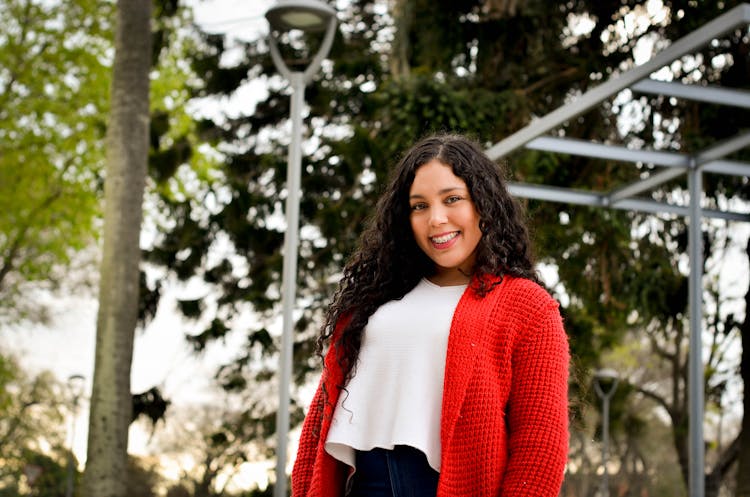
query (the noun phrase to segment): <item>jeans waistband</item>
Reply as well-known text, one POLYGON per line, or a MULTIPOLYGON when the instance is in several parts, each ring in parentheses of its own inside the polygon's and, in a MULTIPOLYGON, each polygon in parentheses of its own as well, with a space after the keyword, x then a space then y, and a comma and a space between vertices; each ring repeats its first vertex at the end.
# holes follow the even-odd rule
POLYGON ((375 448, 368 451, 355 451, 356 471, 352 479, 352 485, 348 497, 436 497, 439 473, 430 467, 423 452, 413 447, 404 445, 397 445, 392 449, 375 448))

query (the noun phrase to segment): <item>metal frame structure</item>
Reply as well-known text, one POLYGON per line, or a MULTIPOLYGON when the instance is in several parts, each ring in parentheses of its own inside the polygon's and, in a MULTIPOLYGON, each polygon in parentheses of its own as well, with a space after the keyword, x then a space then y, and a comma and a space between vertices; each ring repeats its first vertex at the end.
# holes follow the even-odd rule
POLYGON ((703 433, 704 405, 702 347, 702 266, 695 261, 702 261, 701 218, 706 217, 750 223, 750 213, 708 209, 701 206, 703 172, 750 177, 750 163, 724 159, 729 155, 750 145, 750 130, 741 131, 733 137, 694 154, 685 154, 655 150, 638 150, 624 147, 544 135, 628 88, 635 93, 655 94, 746 109, 750 108, 750 91, 650 80, 650 75, 661 68, 732 31, 750 25, 750 4, 744 3, 733 8, 707 24, 675 42, 645 63, 615 76, 487 149, 489 157, 496 160, 522 148, 627 162, 654 165, 654 170, 647 177, 607 192, 584 191, 534 184, 512 182, 508 185, 511 193, 519 197, 557 202, 654 213, 673 214, 689 218, 689 241, 688 248, 690 264, 689 289, 690 354, 689 359, 689 497, 705 497, 705 481, 703 433), (683 175, 688 175, 689 205, 666 203, 637 196, 683 175))

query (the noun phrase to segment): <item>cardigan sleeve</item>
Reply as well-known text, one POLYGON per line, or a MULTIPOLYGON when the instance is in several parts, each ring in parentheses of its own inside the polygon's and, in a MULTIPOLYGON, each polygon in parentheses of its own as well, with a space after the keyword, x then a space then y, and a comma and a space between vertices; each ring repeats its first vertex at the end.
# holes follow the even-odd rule
POLYGON ((547 295, 537 312, 529 316, 525 329, 519 330, 520 334, 512 356, 512 381, 507 413, 509 435, 508 446, 509 451, 502 492, 504 496, 518 497, 523 496, 554 497, 558 495, 562 483, 568 448, 568 381, 569 349, 557 303, 547 295))
POLYGON ((322 376, 315 393, 309 410, 304 420, 296 457, 293 467, 291 478, 292 494, 293 497, 303 497, 307 495, 312 478, 314 465, 318 447, 323 415, 322 405, 323 399, 323 389, 324 379, 322 376))
POLYGON ((331 408, 337 399, 338 392, 334 392, 343 381, 343 373, 338 364, 338 356, 335 344, 341 336, 350 318, 346 315, 338 321, 332 337, 331 343, 324 359, 324 368, 318 386, 303 424, 296 457, 293 467, 291 478, 292 497, 306 497, 310 491, 316 466, 320 464, 319 458, 322 448, 321 437, 325 438, 327 432, 326 419, 330 422, 333 413, 331 408))

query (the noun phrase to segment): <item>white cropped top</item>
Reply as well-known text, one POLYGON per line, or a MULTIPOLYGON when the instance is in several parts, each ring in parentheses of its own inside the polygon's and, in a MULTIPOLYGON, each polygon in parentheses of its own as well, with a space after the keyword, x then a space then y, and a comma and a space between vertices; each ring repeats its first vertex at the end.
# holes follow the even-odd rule
POLYGON ((324 449, 332 456, 350 466, 355 468, 355 450, 369 450, 376 447, 391 449, 396 445, 409 445, 424 452, 431 467, 440 471, 440 426, 446 353, 449 333, 454 311, 467 285, 440 287, 424 279, 402 299, 389 302, 380 307, 370 318, 364 332, 355 375, 340 394, 324 449))

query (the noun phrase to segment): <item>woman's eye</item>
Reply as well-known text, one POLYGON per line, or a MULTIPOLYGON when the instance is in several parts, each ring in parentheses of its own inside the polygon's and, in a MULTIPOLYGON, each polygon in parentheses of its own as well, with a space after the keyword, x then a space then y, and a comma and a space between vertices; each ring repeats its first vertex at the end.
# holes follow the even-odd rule
POLYGON ((449 204, 457 202, 457 201, 461 200, 461 196, 457 196, 453 195, 455 196, 450 196, 446 199, 446 203, 450 203, 449 204))
POLYGON ((419 203, 412 205, 411 208, 412 211, 418 211, 422 210, 427 207, 426 206, 424 203, 419 203))

